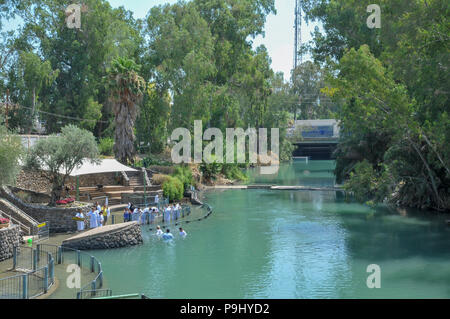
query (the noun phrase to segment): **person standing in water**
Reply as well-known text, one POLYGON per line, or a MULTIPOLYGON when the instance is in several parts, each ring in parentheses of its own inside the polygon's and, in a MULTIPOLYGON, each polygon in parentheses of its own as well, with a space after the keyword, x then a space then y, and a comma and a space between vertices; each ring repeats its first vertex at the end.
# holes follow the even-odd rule
POLYGON ((162 238, 165 240, 171 240, 175 237, 170 233, 170 229, 167 229, 165 234, 162 235, 162 238))
POLYGON ((163 235, 163 231, 161 229, 159 225, 157 227, 156 236, 161 237, 163 235))
POLYGON ((181 227, 179 229, 179 235, 183 238, 185 238, 187 235, 186 231, 181 227))

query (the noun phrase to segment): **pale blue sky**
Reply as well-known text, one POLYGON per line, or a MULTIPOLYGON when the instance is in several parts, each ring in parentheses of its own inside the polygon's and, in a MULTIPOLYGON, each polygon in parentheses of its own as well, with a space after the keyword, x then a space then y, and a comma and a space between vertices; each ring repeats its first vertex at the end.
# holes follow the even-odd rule
MULTIPOLYGON (((254 47, 264 44, 267 48, 272 61, 272 67, 275 72, 283 71, 286 81, 290 80, 290 73, 293 66, 294 40, 294 16, 295 0, 275 0, 275 4, 277 11, 276 15, 271 14, 267 18, 265 29, 265 37, 259 36, 254 41, 254 47)), ((112 7, 116 7, 123 6, 127 9, 133 12, 135 18, 145 18, 151 7, 167 3, 173 4, 178 0, 108 0, 112 7)), ((311 38, 310 34, 316 25, 311 23, 307 26, 304 22, 302 36, 303 42, 308 42, 311 38)), ((18 21, 10 21, 5 23, 4 29, 13 29, 17 27, 18 21)))

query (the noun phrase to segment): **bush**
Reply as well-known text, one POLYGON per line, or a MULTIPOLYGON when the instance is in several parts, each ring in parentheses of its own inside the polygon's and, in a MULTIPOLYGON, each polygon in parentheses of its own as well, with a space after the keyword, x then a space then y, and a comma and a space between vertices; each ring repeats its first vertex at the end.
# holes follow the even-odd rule
POLYGON ((193 184, 193 179, 192 172, 189 166, 177 166, 175 169, 175 171, 172 176, 177 177, 183 184, 185 189, 189 187, 189 186, 193 184))
POLYGON ((241 181, 245 181, 249 178, 246 175, 239 166, 240 165, 234 164, 223 164, 222 167, 221 173, 228 179, 241 181))
POLYGON ((180 200, 183 198, 184 194, 184 187, 182 182, 176 177, 174 177, 168 176, 168 178, 162 185, 164 196, 169 198, 170 201, 180 200))
POLYGON ((110 156, 114 155, 113 146, 114 148, 114 140, 111 138, 101 138, 98 146, 100 154, 106 156, 110 156))
POLYGON ((161 174, 154 174, 152 178, 152 184, 158 185, 162 185, 165 181, 167 181, 170 176, 169 175, 161 174))
POLYGON ((203 176, 206 180, 214 180, 216 179, 218 174, 221 170, 221 164, 220 164, 215 161, 212 163, 208 164, 204 162, 200 165, 200 171, 202 172, 203 176))
POLYGON ((163 160, 160 159, 152 155, 149 155, 143 159, 142 162, 142 166, 146 168, 148 168, 155 165, 158 166, 170 166, 174 165, 170 162, 163 160))

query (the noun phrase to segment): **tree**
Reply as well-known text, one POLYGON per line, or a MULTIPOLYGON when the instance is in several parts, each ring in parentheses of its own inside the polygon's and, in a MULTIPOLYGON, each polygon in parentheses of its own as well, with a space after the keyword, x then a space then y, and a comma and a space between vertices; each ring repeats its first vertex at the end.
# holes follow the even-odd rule
MULTIPOLYGON (((329 80, 334 90, 332 95, 343 103, 339 116, 341 123, 341 131, 347 144, 339 145, 338 152, 342 152, 338 160, 338 169, 346 169, 340 163, 351 150, 358 152, 360 158, 354 158, 350 172, 356 167, 367 176, 373 173, 372 180, 378 180, 377 187, 384 190, 384 198, 392 202, 398 202, 410 206, 440 210, 450 209, 449 191, 450 179, 449 158, 427 134, 424 128, 414 116, 417 112, 417 103, 409 97, 405 86, 394 81, 392 72, 383 67, 382 63, 371 54, 368 46, 364 45, 358 50, 351 49, 342 58, 339 65, 340 72, 338 77, 329 80), (360 165, 354 165, 364 159, 373 166, 373 172, 360 165), (365 153, 359 151, 365 147, 373 151, 365 153), (375 135, 375 141, 368 138, 375 135)), ((442 122, 449 124, 448 116, 444 112, 442 122)), ((361 182, 349 183, 362 188, 361 182)), ((350 177, 357 179, 361 177, 350 173, 350 177)), ((367 190, 368 195, 374 192, 367 190)), ((383 198, 378 194, 377 198, 383 198)))
POLYGON ((39 56, 31 52, 19 52, 18 62, 16 66, 10 70, 8 87, 10 88, 11 100, 26 108, 21 108, 11 121, 16 126, 21 128, 21 130, 30 134, 36 123, 37 117, 39 95, 44 88, 50 87, 58 76, 60 70, 52 70, 51 65, 49 61, 42 61, 39 56))
POLYGON ((139 112, 139 104, 142 100, 143 95, 146 88, 146 84, 144 80, 138 73, 141 67, 132 60, 125 58, 114 59, 111 68, 109 71, 110 85, 110 98, 115 116, 115 140, 114 151, 116 159, 125 164, 129 162, 134 163, 134 159, 136 151, 134 145, 135 140, 134 129, 136 118, 139 112))
POLYGON ((1 166, 0 175, 0 185, 10 185, 14 183, 16 177, 20 170, 20 165, 19 161, 23 153, 23 147, 21 143, 20 137, 14 135, 9 131, 6 128, 1 122, 1 117, 0 119, 0 168, 1 166))
POLYGON ((52 189, 50 206, 55 206, 57 202, 61 197, 65 183, 67 179, 75 168, 81 165, 86 161, 93 163, 98 163, 98 158, 99 154, 95 138, 91 132, 79 128, 73 125, 69 125, 62 128, 60 135, 52 135, 45 139, 40 139, 31 150, 27 157, 27 167, 31 168, 44 170, 48 171, 47 178, 52 184, 52 189))
POLYGON ((303 120, 312 119, 324 119, 329 118, 335 107, 328 97, 321 92, 321 90, 325 85, 326 70, 319 65, 310 61, 307 61, 302 64, 292 71, 292 94, 297 97, 297 102, 293 104, 292 110, 294 114, 294 121, 298 118, 303 120))

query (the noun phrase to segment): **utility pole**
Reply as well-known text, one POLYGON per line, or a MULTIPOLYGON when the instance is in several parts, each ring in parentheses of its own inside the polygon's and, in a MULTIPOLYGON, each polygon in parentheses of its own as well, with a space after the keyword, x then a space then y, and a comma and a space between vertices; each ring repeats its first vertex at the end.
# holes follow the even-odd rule
POLYGON ((302 28, 302 0, 296 0, 295 9, 295 23, 294 27, 295 31, 294 58, 294 71, 302 62, 301 46, 302 44, 302 32, 301 34, 302 28))

